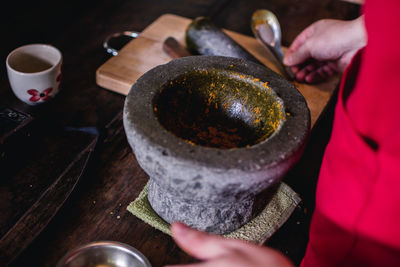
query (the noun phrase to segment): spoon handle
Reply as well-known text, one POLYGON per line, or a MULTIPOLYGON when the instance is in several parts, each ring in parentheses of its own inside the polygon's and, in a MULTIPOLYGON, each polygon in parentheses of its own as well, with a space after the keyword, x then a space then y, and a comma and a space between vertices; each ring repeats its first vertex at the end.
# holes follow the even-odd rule
POLYGON ((292 70, 291 67, 287 66, 286 67, 283 63, 282 65, 284 66, 285 73, 288 79, 292 81, 293 80, 295 80, 295 75, 292 70))
POLYGON ((295 76, 292 70, 289 66, 284 65, 283 62, 284 55, 282 50, 280 46, 278 47, 271 47, 271 49, 275 55, 286 77, 290 80, 294 80, 295 78, 295 76))

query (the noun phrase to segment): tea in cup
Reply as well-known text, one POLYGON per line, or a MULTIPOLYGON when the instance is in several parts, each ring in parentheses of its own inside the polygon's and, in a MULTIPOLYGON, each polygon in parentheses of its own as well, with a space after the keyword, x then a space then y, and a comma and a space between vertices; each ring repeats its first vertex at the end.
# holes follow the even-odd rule
POLYGON ((35 105, 47 102, 51 99, 58 93, 61 80, 61 75, 62 55, 60 51, 53 46, 45 44, 30 44, 18 48, 12 51, 7 57, 6 62, 8 76, 11 87, 15 95, 22 101, 30 105, 35 105))

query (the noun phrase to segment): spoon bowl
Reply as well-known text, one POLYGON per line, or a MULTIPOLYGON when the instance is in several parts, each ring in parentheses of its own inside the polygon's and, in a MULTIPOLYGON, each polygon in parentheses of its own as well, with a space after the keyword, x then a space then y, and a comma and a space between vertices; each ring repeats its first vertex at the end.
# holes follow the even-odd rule
POLYGON ((279 65, 285 75, 289 80, 294 80, 295 76, 289 67, 288 67, 283 64, 283 59, 284 55, 281 46, 281 30, 279 22, 277 18, 271 11, 265 9, 261 9, 255 11, 252 16, 251 23, 251 27, 254 35, 258 41, 262 44, 273 54, 279 65))

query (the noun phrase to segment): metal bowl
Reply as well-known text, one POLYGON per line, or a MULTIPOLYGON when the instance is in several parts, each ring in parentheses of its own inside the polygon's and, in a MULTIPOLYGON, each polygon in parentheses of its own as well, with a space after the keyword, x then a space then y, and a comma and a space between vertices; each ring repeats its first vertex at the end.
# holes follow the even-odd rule
POLYGON ((96 242, 93 242, 75 249, 69 252, 58 262, 57 267, 89 267, 93 266, 112 267, 151 267, 151 265, 147 258, 138 250, 128 245, 122 243, 110 241, 100 241, 96 242))

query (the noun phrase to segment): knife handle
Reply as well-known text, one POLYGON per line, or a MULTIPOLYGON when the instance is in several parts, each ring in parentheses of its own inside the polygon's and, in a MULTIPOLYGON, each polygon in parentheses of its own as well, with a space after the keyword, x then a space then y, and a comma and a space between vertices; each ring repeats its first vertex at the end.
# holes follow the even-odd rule
POLYGON ((163 50, 170 56, 174 59, 177 58, 189 56, 192 55, 173 37, 169 37, 164 41, 163 46, 163 50))

